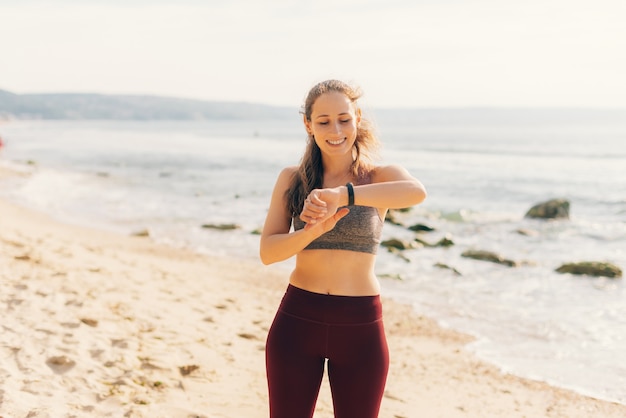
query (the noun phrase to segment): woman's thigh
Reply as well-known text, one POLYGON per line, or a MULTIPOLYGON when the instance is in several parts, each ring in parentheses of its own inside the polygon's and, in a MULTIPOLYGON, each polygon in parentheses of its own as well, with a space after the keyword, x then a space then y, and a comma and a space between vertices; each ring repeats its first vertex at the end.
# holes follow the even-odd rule
POLYGON ((382 320, 374 323, 363 325, 333 327, 329 337, 329 351, 328 370, 331 387, 336 418, 347 418, 351 417, 370 418, 377 418, 384 391, 389 365, 389 353, 382 320))
POLYGON ((313 415, 324 371, 325 358, 319 351, 326 333, 323 325, 304 320, 279 312, 276 316, 268 334, 266 349, 266 365, 270 404, 270 418, 305 418, 313 415))

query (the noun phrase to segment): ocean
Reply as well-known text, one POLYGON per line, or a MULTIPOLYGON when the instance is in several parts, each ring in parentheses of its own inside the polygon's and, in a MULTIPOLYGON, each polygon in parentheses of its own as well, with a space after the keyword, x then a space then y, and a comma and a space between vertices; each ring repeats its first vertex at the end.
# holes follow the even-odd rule
MULTIPOLYGON (((435 318, 442 325, 477 337, 467 349, 506 372, 542 381, 602 399, 626 404, 626 287, 624 280, 559 274, 554 270, 564 263, 578 261, 608 261, 626 270, 626 111, 572 109, 487 109, 425 110, 372 112, 382 143, 382 162, 401 164, 424 183, 430 195, 423 204, 399 215, 404 227, 386 223, 382 238, 420 239, 433 243, 446 236, 455 243, 450 247, 427 247, 405 251, 401 257, 380 248, 377 268, 384 295, 412 305, 417 312, 435 318), (571 202, 570 220, 534 220, 523 217, 532 205, 554 198, 565 198, 571 202), (521 263, 517 268, 461 257, 467 249, 489 250, 521 263), (435 230, 416 234, 405 227, 419 222, 435 230), (460 272, 437 267, 439 262, 460 272)), ((6 144, 0 152, 0 165, 28 174, 0 180, 0 197, 49 214, 62 221, 130 234, 145 230, 158 242, 211 255, 236 257, 258 263, 258 230, 262 227, 275 179, 283 166, 298 164, 306 139, 296 110, 293 120, 137 121, 14 121, 0 123, 0 135, 6 144), (220 230, 201 227, 205 224, 237 224, 240 229, 220 230)), ((293 259, 269 268, 291 269, 293 259)))

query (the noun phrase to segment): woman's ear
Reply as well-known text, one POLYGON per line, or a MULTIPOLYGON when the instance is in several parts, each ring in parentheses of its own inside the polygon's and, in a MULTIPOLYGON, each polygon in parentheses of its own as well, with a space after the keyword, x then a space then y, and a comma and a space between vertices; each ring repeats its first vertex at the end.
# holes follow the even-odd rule
POLYGON ((358 126, 361 120, 361 114, 362 116, 361 108, 357 108, 356 111, 356 120, 357 126, 358 126))
POLYGON ((312 135, 312 131, 311 128, 310 123, 307 118, 306 115, 303 115, 303 121, 306 130, 309 135, 312 135))

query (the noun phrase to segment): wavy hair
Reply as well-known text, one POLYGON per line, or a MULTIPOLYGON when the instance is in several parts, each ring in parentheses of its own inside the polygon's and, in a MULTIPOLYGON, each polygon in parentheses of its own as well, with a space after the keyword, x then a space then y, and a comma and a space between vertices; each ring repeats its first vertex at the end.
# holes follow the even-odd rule
MULTIPOLYGON (((290 186, 285 193, 286 202, 288 211, 293 216, 297 216, 302 210, 305 198, 312 190, 323 186, 323 170, 321 150, 317 145, 313 136, 308 134, 306 148, 301 160, 297 171, 293 176, 290 186)), ((358 180, 366 176, 371 168, 371 163, 380 145, 372 124, 369 120, 362 117, 357 128, 356 140, 353 151, 353 162, 351 168, 352 176, 358 180)), ((358 108, 357 100, 362 96, 361 90, 346 83, 338 80, 326 80, 315 85, 309 92, 300 113, 310 122, 314 104, 321 95, 331 92, 338 92, 343 94, 358 108)))

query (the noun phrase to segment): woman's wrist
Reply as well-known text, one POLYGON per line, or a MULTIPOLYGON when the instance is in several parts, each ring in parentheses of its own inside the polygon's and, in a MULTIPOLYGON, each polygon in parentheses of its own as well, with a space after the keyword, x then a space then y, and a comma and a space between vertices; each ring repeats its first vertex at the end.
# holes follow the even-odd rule
POLYGON ((338 208, 340 207, 344 207, 348 206, 349 200, 349 194, 348 189, 346 185, 342 185, 335 188, 337 190, 339 197, 338 204, 338 208))
POLYGON ((345 185, 347 198, 347 202, 346 206, 353 206, 354 204, 355 197, 354 192, 354 188, 353 184, 350 182, 345 185))

